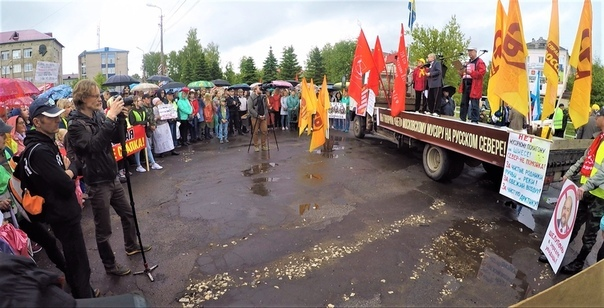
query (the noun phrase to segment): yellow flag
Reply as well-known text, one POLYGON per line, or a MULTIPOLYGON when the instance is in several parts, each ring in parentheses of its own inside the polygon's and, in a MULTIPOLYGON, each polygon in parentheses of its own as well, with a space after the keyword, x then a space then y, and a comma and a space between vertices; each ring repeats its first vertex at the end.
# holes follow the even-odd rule
POLYGON ((313 80, 311 77, 308 87, 309 102, 307 102, 308 106, 307 107, 308 110, 310 115, 315 114, 316 112, 316 106, 318 102, 317 95, 315 91, 315 85, 313 80))
POLYGON ((493 48, 493 55, 490 66, 491 65, 488 88, 487 89, 487 95, 491 110, 495 111, 499 109, 501 105, 501 98, 494 93, 495 86, 497 83, 496 78, 501 75, 498 73, 502 62, 503 34, 505 29, 506 13, 500 0, 498 0, 495 27, 495 32, 493 48))
POLYGON ((502 59, 498 72, 498 77, 494 80, 493 93, 509 104, 513 108, 525 116, 528 115, 529 98, 528 91, 528 78, 526 68, 526 63, 527 51, 523 31, 522 19, 518 0, 510 0, 506 22, 505 30, 503 34, 502 59))
POLYGON ((569 64, 576 69, 575 79, 569 105, 569 114, 574 126, 579 127, 587 123, 590 110, 590 99, 592 84, 592 9, 590 0, 585 0, 576 37, 570 59, 569 64))
POLYGON ((326 77, 324 75, 323 83, 321 88, 316 106, 316 112, 314 116, 313 123, 313 128, 309 151, 310 152, 324 144, 326 140, 326 135, 328 127, 327 109, 329 106, 329 94, 328 94, 326 77))
POLYGON ((548 39, 546 47, 544 70, 543 71, 547 81, 546 93, 544 98, 541 116, 541 120, 545 120, 554 112, 558 90, 559 77, 558 73, 559 69, 559 23, 558 0, 552 0, 552 9, 550 22, 548 39))
POLYGON ((307 83, 305 78, 302 79, 300 90, 301 88, 301 94, 299 114, 298 120, 299 126, 299 136, 301 135, 309 124, 310 113, 308 111, 308 88, 307 83))

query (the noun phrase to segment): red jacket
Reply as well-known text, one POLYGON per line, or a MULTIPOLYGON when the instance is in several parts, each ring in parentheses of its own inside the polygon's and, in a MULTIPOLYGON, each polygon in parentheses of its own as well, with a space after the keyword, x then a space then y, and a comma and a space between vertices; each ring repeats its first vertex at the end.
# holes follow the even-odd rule
POLYGON ((427 79, 426 73, 426 69, 418 66, 413 71, 412 77, 413 77, 414 90, 417 91, 422 91, 426 89, 426 77, 427 79))
POLYGON ((192 101, 190 101, 190 103, 192 106, 193 111, 192 115, 195 116, 199 111, 199 107, 198 100, 196 99, 192 101))
MULTIPOLYGON (((483 79, 484 76, 487 71, 486 66, 483 60, 479 58, 477 58, 474 64, 474 68, 475 67, 469 75, 472 77, 472 85, 470 93, 470 99, 479 99, 482 97, 483 79)), ((463 93, 463 81, 460 86, 460 92, 463 93)))

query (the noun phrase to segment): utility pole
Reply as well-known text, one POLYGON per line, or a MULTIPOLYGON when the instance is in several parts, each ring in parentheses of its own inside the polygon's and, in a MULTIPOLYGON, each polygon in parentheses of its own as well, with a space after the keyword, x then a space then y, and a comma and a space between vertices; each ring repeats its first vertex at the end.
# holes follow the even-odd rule
POLYGON ((159 6, 149 3, 146 6, 158 8, 160 11, 160 47, 161 51, 160 55, 161 73, 162 76, 165 76, 165 61, 164 57, 163 40, 163 12, 162 10, 159 6))

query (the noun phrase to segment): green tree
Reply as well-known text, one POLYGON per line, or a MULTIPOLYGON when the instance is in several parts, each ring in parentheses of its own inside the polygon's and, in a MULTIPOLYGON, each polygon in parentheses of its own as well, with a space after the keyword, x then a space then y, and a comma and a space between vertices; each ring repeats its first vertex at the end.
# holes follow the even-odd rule
POLYGON ((159 52, 151 52, 149 53, 145 53, 143 56, 142 64, 141 68, 144 76, 149 76, 158 75, 159 70, 159 66, 161 62, 161 53, 159 52))
POLYGON ((267 82, 272 81, 277 79, 278 71, 277 72, 278 64, 278 63, 271 46, 270 48, 269 46, 269 52, 266 58, 263 63, 262 74, 262 79, 267 82))
POLYGON ((226 80, 233 84, 237 84, 242 82, 241 80, 241 76, 234 71, 232 62, 229 61, 226 65, 225 69, 225 73, 224 73, 226 80))
POLYGON ((225 78, 224 77, 222 71, 218 62, 212 61, 210 64, 209 68, 209 72, 210 80, 221 79, 225 78))
POLYGON ((604 67, 602 63, 599 59, 596 59, 592 66, 592 83, 591 100, 592 104, 595 103, 599 104, 600 106, 604 105, 604 67))
POLYGON ((240 65, 240 67, 241 81, 249 84, 254 83, 259 81, 259 76, 253 58, 244 56, 241 60, 240 65))
POLYGON ((297 57, 294 50, 294 47, 290 45, 291 46, 284 47, 280 65, 279 67, 280 69, 278 76, 279 79, 284 80, 292 80, 296 78, 297 74, 301 71, 301 67, 298 62, 297 57))
POLYGON ((321 52, 325 65, 326 74, 329 82, 340 82, 342 77, 345 76, 349 79, 356 46, 356 40, 344 40, 337 42, 333 45, 327 44, 322 48, 321 52))
POLYGON ((323 78, 326 73, 325 64, 321 52, 317 46, 311 49, 308 55, 306 63, 306 71, 303 75, 307 78, 312 78, 315 83, 321 83, 323 78))
POLYGON ((209 72, 209 80, 220 79, 224 78, 222 70, 220 66, 220 57, 219 46, 211 41, 204 49, 204 53, 209 72))
POLYGON ((196 57, 193 63, 194 70, 194 76, 192 81, 194 81, 207 80, 205 81, 211 80, 209 70, 207 65, 206 58, 204 54, 200 54, 200 55, 196 57))
POLYGON ((181 70, 181 58, 179 54, 175 51, 172 51, 168 54, 166 63, 167 71, 167 75, 171 78, 176 81, 180 80, 181 70))
POLYGON ((455 60, 461 60, 465 57, 465 51, 469 44, 470 40, 465 37, 457 20, 454 14, 449 21, 441 31, 433 27, 416 26, 411 32, 412 40, 410 47, 410 54, 409 59, 412 64, 419 58, 426 58, 428 54, 433 53, 439 55, 443 55, 447 59, 445 64, 449 68, 446 73, 444 80, 444 84, 453 85, 458 85, 460 81, 460 77, 457 71, 450 64, 455 60), (464 56, 458 56, 462 53, 464 56))
POLYGON ((185 59, 183 65, 181 77, 180 81, 186 84, 197 80, 193 80, 196 78, 194 69, 193 60, 191 59, 185 59))
POLYGON ((101 91, 103 91, 107 89, 107 86, 103 86, 107 79, 105 75, 100 72, 95 75, 93 79, 97 84, 99 87, 101 91))
POLYGON ((143 81, 140 75, 136 74, 135 74, 131 76, 132 78, 142 82, 143 81))

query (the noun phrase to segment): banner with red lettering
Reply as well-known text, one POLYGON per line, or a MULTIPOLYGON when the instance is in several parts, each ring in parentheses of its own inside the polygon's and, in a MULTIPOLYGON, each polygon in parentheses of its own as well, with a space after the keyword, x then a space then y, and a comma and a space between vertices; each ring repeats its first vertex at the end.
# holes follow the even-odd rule
MULTIPOLYGON (((131 156, 135 153, 145 149, 146 145, 146 136, 145 127, 142 125, 136 125, 128 128, 126 135, 126 142, 127 156, 131 156)), ((122 149, 120 144, 113 144, 113 151, 116 161, 119 161, 123 158, 122 153, 122 149)))
POLYGON ((555 274, 561 265, 568 247, 570 240, 570 236, 572 232, 576 218, 579 200, 577 194, 578 187, 571 180, 566 180, 562 188, 555 207, 547 230, 542 243, 540 247, 541 251, 545 254, 555 274))

